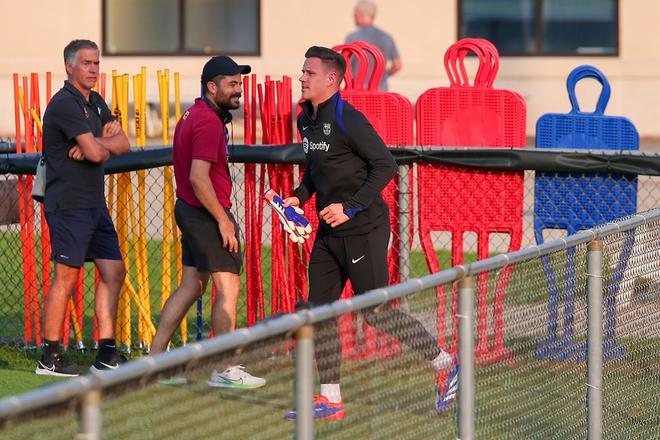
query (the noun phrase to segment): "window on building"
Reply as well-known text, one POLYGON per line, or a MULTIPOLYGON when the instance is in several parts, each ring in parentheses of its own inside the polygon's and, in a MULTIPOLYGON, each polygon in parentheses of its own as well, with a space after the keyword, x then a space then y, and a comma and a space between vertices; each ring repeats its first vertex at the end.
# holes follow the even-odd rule
POLYGON ((260 0, 103 0, 103 50, 105 55, 211 55, 216 54, 239 55, 260 55, 260 0))
POLYGON ((459 38, 468 37, 478 37, 487 39, 494 43, 502 55, 532 55, 537 56, 550 55, 618 55, 618 0, 458 0, 459 8, 459 38))

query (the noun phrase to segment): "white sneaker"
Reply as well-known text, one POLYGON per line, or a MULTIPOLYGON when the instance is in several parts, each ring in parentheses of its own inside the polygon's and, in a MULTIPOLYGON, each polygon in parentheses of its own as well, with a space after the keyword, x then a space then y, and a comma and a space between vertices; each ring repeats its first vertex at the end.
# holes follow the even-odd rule
POLYGON ((253 376, 245 371, 245 367, 239 365, 229 367, 224 371, 220 373, 215 370, 212 373, 210 378, 207 382, 208 385, 212 387, 241 388, 249 389, 263 387, 267 381, 265 379, 253 376))

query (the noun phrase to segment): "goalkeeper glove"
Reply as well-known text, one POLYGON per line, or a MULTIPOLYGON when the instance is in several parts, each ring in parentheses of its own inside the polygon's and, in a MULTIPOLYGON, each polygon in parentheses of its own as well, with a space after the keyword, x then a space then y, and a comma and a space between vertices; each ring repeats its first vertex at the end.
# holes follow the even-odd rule
POLYGON ((297 243, 303 243, 305 239, 309 238, 312 231, 312 227, 304 216, 304 211, 298 207, 292 206, 284 207, 284 202, 280 196, 272 189, 268 189, 263 196, 268 202, 271 207, 277 214, 283 228, 289 235, 292 242, 297 243))

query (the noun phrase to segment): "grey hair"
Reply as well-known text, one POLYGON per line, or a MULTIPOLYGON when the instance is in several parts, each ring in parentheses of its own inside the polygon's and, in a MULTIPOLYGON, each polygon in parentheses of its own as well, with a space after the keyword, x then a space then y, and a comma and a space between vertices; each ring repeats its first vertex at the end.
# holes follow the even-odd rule
POLYGON ((355 12, 360 14, 372 20, 376 17, 377 7, 374 1, 370 0, 361 0, 357 2, 355 8, 355 12))
POLYGON ((76 60, 77 52, 81 49, 94 49, 98 51, 99 49, 96 43, 90 40, 76 39, 78 40, 73 40, 65 47, 63 52, 64 58, 65 63, 70 63, 68 64, 74 65, 76 60))

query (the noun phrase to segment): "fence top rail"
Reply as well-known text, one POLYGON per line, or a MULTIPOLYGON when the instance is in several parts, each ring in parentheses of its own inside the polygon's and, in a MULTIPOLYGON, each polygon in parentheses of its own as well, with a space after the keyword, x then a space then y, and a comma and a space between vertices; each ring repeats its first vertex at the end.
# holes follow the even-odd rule
MULTIPOLYGON (((561 148, 549 148, 528 146, 524 147, 506 147, 453 146, 439 146, 399 145, 390 147, 394 148, 418 151, 425 151, 429 150, 440 151, 468 151, 472 152, 481 151, 505 150, 526 151, 556 152, 566 154, 574 153, 578 154, 588 152, 588 153, 608 155, 629 155, 656 156, 660 155, 660 150, 645 150, 615 149, 595 149, 561 148)), ((0 140, 0 154, 16 154, 16 145, 15 141, 0 140)), ((234 147, 265 147, 269 148, 276 147, 285 147, 292 146, 301 147, 302 143, 293 143, 289 144, 235 144, 234 147)), ((139 151, 163 148, 171 148, 171 144, 166 145, 160 144, 153 144, 142 147, 132 147, 134 151, 139 151)), ((26 154, 38 154, 36 153, 23 153, 26 154)))
MULTIPOLYGON (((660 152, 654 152, 631 150, 580 150, 574 149, 502 148, 449 147, 419 146, 400 146, 388 148, 400 165, 416 163, 428 163, 501 170, 530 170, 550 172, 603 173, 620 173, 634 175, 660 176, 660 152)), ((301 144, 287 144, 285 145, 232 145, 229 149, 229 160, 234 163, 258 163, 305 164, 305 156, 301 144)), ((172 165, 171 145, 156 145, 147 147, 132 147, 132 154, 113 156, 104 165, 106 174, 118 173, 172 165)), ((0 154, 0 174, 35 174, 39 153, 18 154, 17 153, 0 154)))
POLYGON ((499 269, 510 264, 527 261, 614 234, 629 231, 639 226, 660 220, 660 207, 646 212, 638 214, 563 238, 540 245, 478 261, 371 291, 358 296, 326 305, 266 319, 249 328, 244 328, 215 338, 193 343, 152 357, 146 357, 130 362, 116 370, 97 372, 0 400, 0 421, 7 420, 47 406, 60 404, 76 398, 93 389, 103 389, 145 377, 153 376, 173 368, 184 366, 192 362, 230 351, 269 338, 291 333, 306 324, 313 324, 326 319, 361 310, 428 289, 457 281, 467 276, 475 276, 481 273, 499 269))

